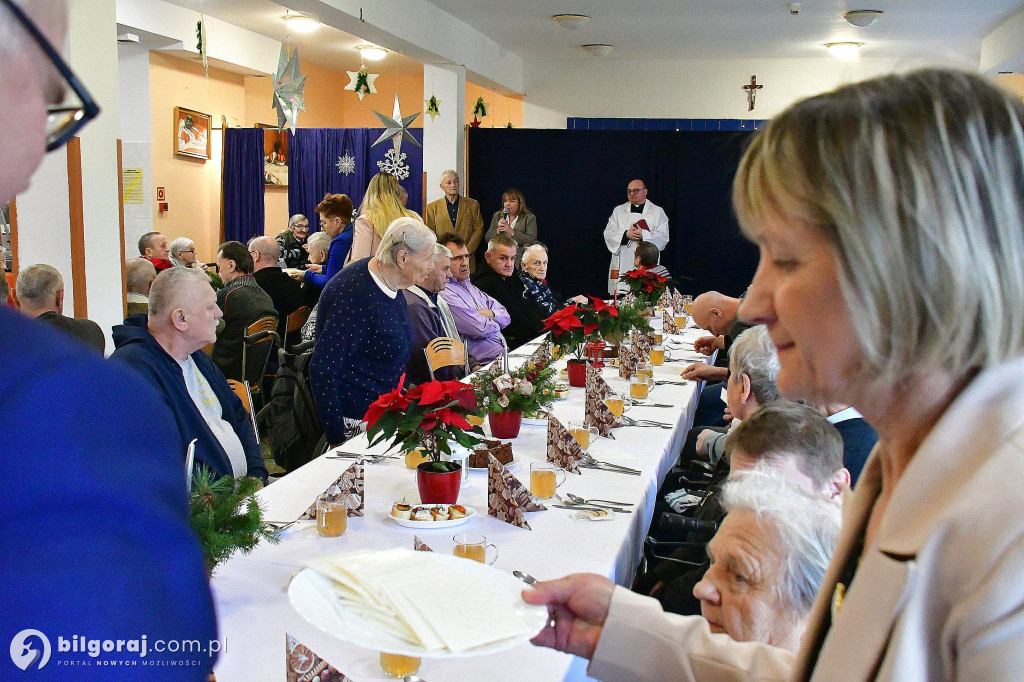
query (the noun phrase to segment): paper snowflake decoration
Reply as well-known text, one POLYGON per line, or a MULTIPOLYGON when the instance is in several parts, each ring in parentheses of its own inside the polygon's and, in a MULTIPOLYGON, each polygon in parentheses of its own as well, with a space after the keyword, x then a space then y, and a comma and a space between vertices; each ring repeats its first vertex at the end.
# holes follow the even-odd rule
POLYGON ((410 176, 410 168, 405 162, 406 155, 393 148, 388 150, 383 160, 377 162, 377 166, 380 171, 394 175, 400 181, 406 179, 410 176))
POLYGON ((277 110, 278 120, 278 127, 281 131, 287 125, 294 134, 299 110, 305 111, 304 100, 304 89, 305 75, 301 74, 299 63, 299 56, 297 47, 289 56, 282 44, 277 73, 274 78, 273 95, 273 107, 277 110))
POLYGON ((341 174, 347 176, 355 172, 356 164, 355 158, 347 153, 343 156, 339 156, 336 166, 340 175, 341 174))

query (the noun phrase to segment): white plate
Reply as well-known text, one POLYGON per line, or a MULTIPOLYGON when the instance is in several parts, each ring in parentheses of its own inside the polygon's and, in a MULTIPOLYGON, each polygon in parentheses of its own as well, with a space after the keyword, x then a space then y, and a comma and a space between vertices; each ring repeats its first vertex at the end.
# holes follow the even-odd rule
MULTIPOLYGON (((506 469, 513 470, 511 469, 517 468, 520 463, 520 460, 518 456, 514 456, 512 461, 504 465, 506 469)), ((487 473, 490 469, 487 467, 468 467, 470 473, 487 473)))
MULTIPOLYGON (((391 516, 389 511, 388 517, 402 527, 426 530, 443 529, 461 525, 469 521, 477 513, 475 509, 467 506, 466 508, 467 514, 462 518, 439 521, 415 521, 411 519, 402 519, 391 516)), ((421 504, 417 505, 410 505, 414 508, 419 507, 424 507, 431 508, 439 505, 427 504, 421 504)))
MULTIPOLYGON (((464 658, 498 653, 528 641, 545 627, 549 619, 547 607, 530 605, 522 601, 521 592, 525 586, 520 580, 488 565, 440 553, 428 553, 443 563, 484 580, 508 602, 529 633, 456 653, 445 650, 427 650, 378 629, 372 623, 350 610, 333 596, 333 581, 309 568, 302 569, 291 581, 288 588, 289 600, 295 610, 308 622, 319 629, 341 640, 369 649, 425 658, 464 658)), ((461 595, 453 593, 450 598, 457 601, 461 595)))

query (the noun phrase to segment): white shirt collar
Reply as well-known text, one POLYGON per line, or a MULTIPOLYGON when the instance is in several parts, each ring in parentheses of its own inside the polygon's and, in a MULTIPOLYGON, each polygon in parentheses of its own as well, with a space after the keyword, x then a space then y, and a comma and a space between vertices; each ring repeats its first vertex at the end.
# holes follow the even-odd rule
POLYGON ((854 407, 849 407, 826 418, 828 421, 833 424, 857 418, 862 418, 862 416, 854 407))
POLYGON ((373 270, 368 267, 368 271, 376 284, 389 298, 394 299, 397 297, 398 292, 392 289, 385 283, 383 279, 376 274, 373 270))

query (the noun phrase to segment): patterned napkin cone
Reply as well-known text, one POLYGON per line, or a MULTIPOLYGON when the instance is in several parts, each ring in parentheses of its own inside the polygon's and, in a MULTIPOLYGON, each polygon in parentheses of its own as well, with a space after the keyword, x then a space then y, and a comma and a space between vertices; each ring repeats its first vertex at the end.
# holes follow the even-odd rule
POLYGON ((317 502, 322 501, 346 501, 348 506, 348 516, 363 516, 364 502, 364 476, 363 472, 364 460, 359 460, 353 464, 313 502, 313 503, 299 519, 315 519, 317 502))
POLYGON ((663 332, 666 334, 679 334, 679 329, 675 322, 673 312, 670 308, 666 308, 663 312, 663 332))
POLYGON ((503 364, 502 362, 502 358, 499 357, 488 367, 487 372, 491 373, 492 372, 501 372, 503 364))
POLYGON ((632 349, 624 344, 620 344, 619 349, 619 377, 628 380, 635 374, 638 360, 637 354, 632 351, 632 349))
POLYGON ((589 425, 596 426, 600 435, 606 437, 614 439, 612 429, 622 425, 604 402, 604 397, 610 392, 610 388, 596 369, 588 364, 587 371, 585 408, 586 420, 589 425))
POLYGON ((568 472, 582 473, 579 468, 578 461, 582 459, 584 454, 579 444, 564 426, 560 423, 558 419, 552 416, 548 419, 547 438, 547 460, 556 464, 568 472))
POLYGON ((672 300, 674 308, 680 310, 684 310, 684 299, 682 294, 677 290, 673 289, 673 295, 672 300))
POLYGON ((488 475, 488 514, 509 524, 531 530, 525 518, 525 512, 545 510, 543 505, 534 503, 528 491, 523 484, 510 473, 493 455, 490 460, 488 475))
POLYGON ((672 297, 668 287, 666 287, 663 291, 657 302, 657 306, 662 308, 669 307, 672 301, 672 297))
POLYGON ((420 551, 433 552, 432 548, 427 545, 422 539, 414 535, 414 551, 420 551))
POLYGON ((653 338, 646 334, 642 334, 634 328, 631 333, 632 348, 646 361, 649 359, 653 338))
POLYGON ((623 296, 619 302, 619 304, 627 307, 635 305, 637 301, 636 297, 631 291, 623 296))
POLYGON ((352 679, 339 671, 292 636, 286 633, 286 682, 311 682, 315 679, 319 682, 353 682, 352 679))
POLYGON ((526 362, 539 363, 543 362, 547 364, 550 360, 552 355, 552 347, 550 341, 544 341, 531 355, 526 362))

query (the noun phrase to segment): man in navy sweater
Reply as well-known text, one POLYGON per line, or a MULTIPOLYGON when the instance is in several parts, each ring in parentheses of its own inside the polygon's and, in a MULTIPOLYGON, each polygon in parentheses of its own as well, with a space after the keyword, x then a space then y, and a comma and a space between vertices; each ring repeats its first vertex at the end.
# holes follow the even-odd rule
POLYGON ((266 481, 267 471, 247 413, 221 372, 201 349, 216 338, 216 325, 222 314, 204 274, 191 269, 174 268, 158 275, 151 288, 149 317, 133 316, 112 330, 116 348, 112 356, 134 368, 158 390, 174 414, 179 433, 185 444, 196 438, 195 461, 209 468, 218 476, 251 476, 266 481))

